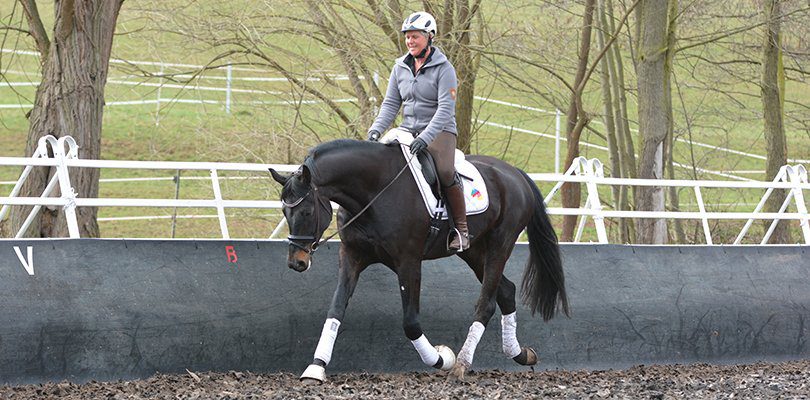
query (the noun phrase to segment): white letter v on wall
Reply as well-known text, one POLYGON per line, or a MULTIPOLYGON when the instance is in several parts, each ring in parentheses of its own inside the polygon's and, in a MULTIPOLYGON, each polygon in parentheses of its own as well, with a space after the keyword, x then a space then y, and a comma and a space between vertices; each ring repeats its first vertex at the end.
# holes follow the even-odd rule
POLYGON ((29 275, 33 276, 34 272, 32 259, 33 251, 33 246, 27 246, 27 260, 24 258, 20 249, 18 246, 13 246, 18 258, 29 275))

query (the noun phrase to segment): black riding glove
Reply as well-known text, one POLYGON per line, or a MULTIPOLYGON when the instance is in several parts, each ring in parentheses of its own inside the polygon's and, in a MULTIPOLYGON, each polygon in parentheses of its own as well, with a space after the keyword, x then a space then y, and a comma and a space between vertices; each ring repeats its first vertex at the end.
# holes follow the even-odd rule
POLYGON ((410 147, 410 152, 415 155, 424 150, 428 147, 427 143, 422 139, 417 137, 411 144, 410 147))
POLYGON ((379 140, 381 135, 379 131, 375 130, 371 130, 368 132, 368 136, 367 140, 371 141, 375 141, 375 142, 379 140))

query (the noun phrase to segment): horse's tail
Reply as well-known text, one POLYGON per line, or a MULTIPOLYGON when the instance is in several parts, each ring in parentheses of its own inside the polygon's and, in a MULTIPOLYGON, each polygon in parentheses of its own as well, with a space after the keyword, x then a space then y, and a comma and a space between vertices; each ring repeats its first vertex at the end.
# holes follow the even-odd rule
POLYGON ((524 171, 520 170, 534 194, 534 207, 533 214, 527 228, 530 251, 530 256, 525 269, 522 284, 521 296, 523 303, 529 307, 533 316, 539 308, 545 322, 551 319, 560 306, 568 317, 570 314, 565 287, 565 281, 558 240, 546 210, 542 195, 536 185, 524 171))

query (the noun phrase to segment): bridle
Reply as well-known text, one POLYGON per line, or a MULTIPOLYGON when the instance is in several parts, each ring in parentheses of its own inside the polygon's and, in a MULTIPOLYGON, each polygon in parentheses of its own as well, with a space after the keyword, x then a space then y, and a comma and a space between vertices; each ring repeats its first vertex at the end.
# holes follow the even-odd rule
POLYGON ((397 174, 370 202, 346 223, 340 227, 333 233, 324 239, 319 239, 318 230, 319 229, 320 215, 319 208, 323 205, 323 201, 318 194, 318 188, 310 179, 310 188, 306 193, 296 200, 292 202, 288 202, 281 200, 282 206, 291 209, 297 206, 308 196, 312 193, 317 202, 314 212, 315 216, 315 225, 313 235, 296 235, 290 234, 287 239, 291 246, 296 247, 310 255, 314 253, 321 245, 334 237, 351 224, 367 210, 402 174, 409 166, 414 155, 410 155, 402 169, 397 174), (304 244, 296 243, 296 241, 309 241, 304 244))
POLYGON ((312 193, 315 192, 313 196, 317 202, 314 209, 315 221, 314 231, 312 235, 296 235, 290 234, 287 238, 288 242, 293 246, 298 248, 308 254, 314 253, 321 243, 316 235, 319 228, 320 216, 319 208, 322 206, 322 201, 317 194, 318 189, 314 184, 310 183, 310 188, 303 196, 291 203, 281 200, 282 206, 291 209, 297 206, 308 196, 312 193), (300 244, 295 241, 308 241, 308 244, 300 244))

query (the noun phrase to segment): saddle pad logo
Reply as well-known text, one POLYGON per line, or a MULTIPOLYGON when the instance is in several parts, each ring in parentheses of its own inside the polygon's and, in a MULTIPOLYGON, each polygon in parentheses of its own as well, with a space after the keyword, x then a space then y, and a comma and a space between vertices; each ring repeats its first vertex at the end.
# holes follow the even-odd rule
POLYGON ((481 200, 482 196, 481 192, 478 189, 474 188, 472 189, 471 196, 472 198, 477 200, 481 200))

